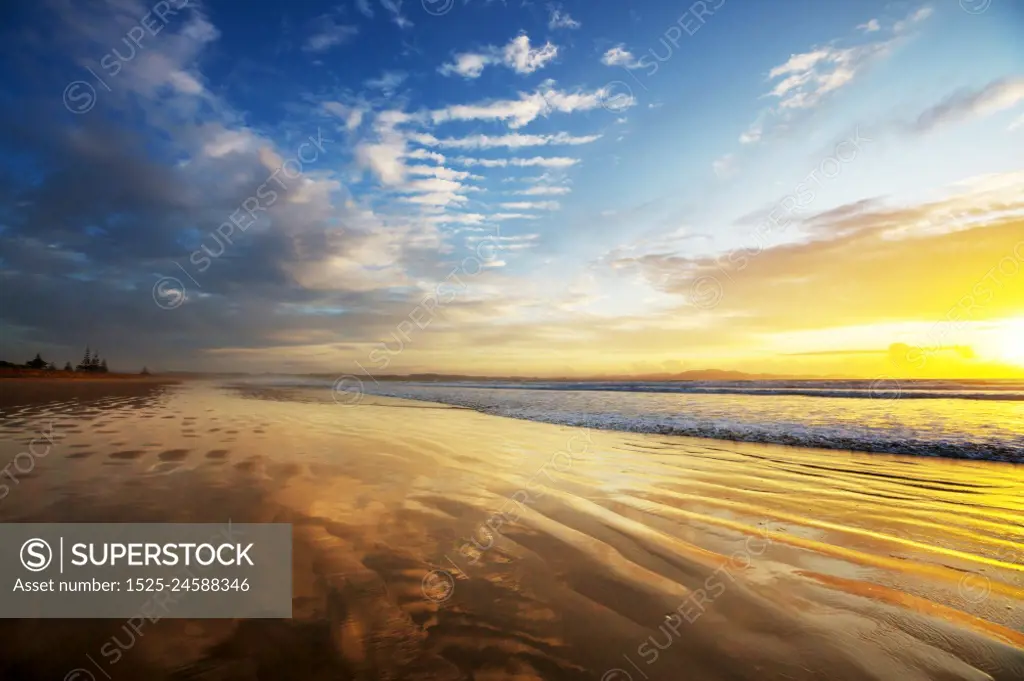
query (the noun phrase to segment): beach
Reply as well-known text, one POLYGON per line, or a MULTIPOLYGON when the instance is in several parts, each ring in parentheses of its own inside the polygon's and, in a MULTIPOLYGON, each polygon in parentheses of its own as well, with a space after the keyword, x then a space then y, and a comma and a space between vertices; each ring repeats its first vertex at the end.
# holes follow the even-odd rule
POLYGON ((171 613, 134 630, 119 620, 0 620, 0 679, 534 679, 669 680, 1018 680, 1024 677, 1024 468, 1017 464, 741 442, 514 419, 451 404, 368 395, 347 403, 329 389, 210 380, 91 382, 89 389, 24 380, 1 383, 0 467, 35 445, 0 500, 0 522, 94 522, 291 523, 294 529, 292 620, 179 620, 171 613))

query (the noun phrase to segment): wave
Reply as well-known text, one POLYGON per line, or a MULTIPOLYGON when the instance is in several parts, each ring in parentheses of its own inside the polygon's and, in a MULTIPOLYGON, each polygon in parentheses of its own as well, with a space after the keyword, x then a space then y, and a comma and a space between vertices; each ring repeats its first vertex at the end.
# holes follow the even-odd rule
MULTIPOLYGON (((461 406, 494 415, 563 425, 621 431, 863 452, 1024 463, 1024 385, 1019 381, 916 381, 901 385, 870 381, 544 382, 415 382, 366 380, 364 387, 368 394, 461 406)), ((303 377, 290 382, 293 387, 333 388, 331 379, 303 377)), ((290 381, 274 379, 276 385, 288 385, 290 381)), ((350 390, 355 387, 347 384, 340 389, 350 390)))
POLYGON ((939 400, 867 399, 852 403, 844 397, 807 401, 800 392, 773 393, 714 391, 628 391, 572 390, 565 387, 500 386, 381 383, 370 390, 375 395, 434 402, 469 408, 488 414, 563 425, 621 431, 862 452, 1024 463, 1024 405, 1020 400, 998 401, 985 397, 975 401, 939 400))
POLYGON ((791 382, 777 381, 750 381, 622 382, 531 382, 517 383, 495 382, 409 382, 404 384, 448 388, 482 388, 516 390, 595 391, 697 394, 776 395, 852 399, 944 399, 1024 401, 1024 385, 1019 382, 982 384, 985 389, 969 388, 970 383, 948 382, 902 382, 896 379, 878 379, 874 381, 791 382))

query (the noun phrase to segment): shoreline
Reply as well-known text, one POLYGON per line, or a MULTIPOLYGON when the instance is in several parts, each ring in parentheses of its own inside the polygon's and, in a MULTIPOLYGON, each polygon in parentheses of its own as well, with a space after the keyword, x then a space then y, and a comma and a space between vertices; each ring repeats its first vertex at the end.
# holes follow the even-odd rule
MULTIPOLYGON (((689 438, 713 442, 805 448, 822 451, 932 459, 951 461, 982 462, 1024 466, 1024 447, 1010 444, 980 444, 970 451, 964 450, 960 445, 896 438, 886 441, 839 437, 831 434, 831 440, 813 439, 807 435, 790 435, 785 440, 776 432, 760 432, 750 429, 738 429, 730 434, 723 428, 715 428, 712 435, 705 426, 671 426, 641 428, 632 423, 623 425, 582 415, 573 419, 499 413, 498 408, 491 408, 462 401, 445 402, 408 395, 402 396, 361 392, 358 399, 336 398, 340 405, 356 406, 366 397, 397 399, 469 409, 478 413, 534 423, 544 423, 557 426, 587 428, 610 432, 689 438)), ((283 386, 273 388, 299 390, 312 388, 283 386)), ((773 396, 751 395, 758 398, 773 396)))

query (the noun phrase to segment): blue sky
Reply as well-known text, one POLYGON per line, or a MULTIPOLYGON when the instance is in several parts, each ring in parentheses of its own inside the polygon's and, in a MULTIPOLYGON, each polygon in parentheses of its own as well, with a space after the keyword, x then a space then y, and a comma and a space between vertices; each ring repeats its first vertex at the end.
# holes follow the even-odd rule
MULTIPOLYGON (((8 182, 3 219, 5 278, 31 295, 54 300, 65 321, 57 325, 17 303, 5 303, 4 355, 42 348, 60 358, 89 341, 135 362, 213 367, 327 370, 367 357, 449 275, 480 254, 479 244, 499 244, 429 326, 417 328, 378 370, 522 371, 597 371, 596 347, 622 359, 608 371, 638 371, 680 366, 677 353, 731 366, 773 365, 769 353, 749 351, 767 332, 735 320, 773 317, 773 334, 806 331, 720 283, 757 274, 751 269, 714 275, 714 310, 694 297, 707 272, 735 266, 737 249, 775 254, 819 239, 816 222, 849 206, 878 215, 911 210, 923 224, 977 198, 1014 215, 1024 138, 1024 7, 1011 1, 861 2, 770 1, 501 3, 454 0, 267 3, 103 0, 85 3, 49 2, 5 8, 7 131, 0 156, 8 182), (222 227, 283 162, 306 158, 278 202, 249 213, 251 225, 222 227), (779 205, 800 192, 807 198, 778 225, 779 205), (591 355, 582 364, 574 358, 582 343, 591 355)), ((891 324, 907 312, 880 311, 858 323, 891 324)), ((913 320, 924 324, 949 304, 940 301, 913 320)), ((842 328, 823 310, 820 328, 842 328)))

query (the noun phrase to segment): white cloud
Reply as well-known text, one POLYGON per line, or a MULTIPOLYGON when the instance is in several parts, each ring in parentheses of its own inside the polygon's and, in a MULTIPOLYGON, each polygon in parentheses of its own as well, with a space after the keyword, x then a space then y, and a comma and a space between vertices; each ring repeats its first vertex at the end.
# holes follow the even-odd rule
POLYGON ((491 216, 491 220, 496 220, 523 219, 532 220, 539 219, 540 216, 532 214, 514 213, 497 213, 491 216))
MULTIPOLYGON (((765 118, 769 115, 786 119, 794 112, 813 108, 827 97, 851 83, 861 71, 875 60, 888 56, 910 27, 928 18, 932 12, 931 7, 922 7, 892 25, 890 37, 844 49, 833 44, 813 48, 807 52, 791 55, 785 62, 772 68, 768 76, 768 81, 777 81, 765 96, 777 99, 777 104, 766 112, 740 136, 740 142, 746 144, 755 143, 763 137, 765 118)), ((884 29, 878 20, 872 19, 856 28, 865 33, 880 33, 884 29)))
POLYGON ((521 202, 509 202, 501 203, 499 207, 503 208, 517 210, 559 210, 560 204, 556 201, 549 201, 531 202, 523 201, 521 202))
POLYGON ((738 141, 743 144, 749 144, 758 142, 761 138, 763 133, 762 123, 758 122, 754 122, 748 129, 748 130, 741 134, 738 141))
POLYGON ((404 202, 419 205, 439 207, 445 207, 454 204, 461 204, 468 200, 467 197, 450 192, 436 192, 438 193, 422 194, 406 197, 402 197, 404 202))
POLYGON ((368 88, 380 90, 386 96, 391 96, 395 91, 407 78, 407 74, 403 72, 393 71, 385 71, 380 77, 365 81, 365 84, 368 88))
POLYGON ((476 78, 480 76, 487 65, 495 63, 493 57, 489 55, 480 53, 461 53, 455 55, 455 62, 443 64, 438 71, 443 75, 450 75, 454 74, 462 76, 466 78, 476 78))
POLYGON ((438 224, 453 224, 474 225, 481 224, 485 219, 484 215, 476 213, 444 213, 446 214, 429 216, 424 219, 429 223, 438 224))
POLYGON ((457 75, 471 79, 479 77, 487 66, 502 64, 520 74, 532 73, 546 65, 558 55, 558 47, 549 42, 538 48, 531 48, 529 36, 521 34, 509 42, 504 48, 488 47, 479 52, 469 52, 456 54, 453 62, 444 64, 438 70, 443 75, 457 75))
POLYGON ((220 158, 233 153, 251 151, 259 145, 260 139, 247 128, 236 130, 222 128, 213 135, 211 139, 204 144, 202 150, 205 155, 214 158, 220 158))
POLYGON ((611 66, 621 66, 630 69, 640 68, 640 65, 637 59, 630 51, 626 50, 622 43, 604 52, 601 61, 604 65, 611 66))
POLYGON ((407 193, 454 193, 471 189, 463 185, 457 181, 438 178, 434 178, 413 180, 406 182, 400 187, 399 191, 407 193))
POLYGON ((555 195, 564 195, 570 193, 571 189, 569 187, 557 186, 536 186, 526 189, 513 192, 516 195, 532 196, 555 195))
MULTIPOLYGON (((1008 110, 1024 101, 1024 76, 1012 78, 1006 78, 994 81, 975 91, 960 91, 946 98, 920 115, 913 126, 916 132, 928 132, 947 123, 956 123, 983 117, 1001 111, 1008 110)), ((1015 128, 1021 121, 1016 121, 1010 128, 1015 128)))
POLYGON ((842 49, 830 46, 816 49, 810 52, 792 55, 784 64, 774 67, 769 74, 769 79, 773 80, 784 76, 767 95, 778 98, 780 109, 802 109, 814 107, 828 94, 839 89, 852 81, 857 73, 873 59, 887 53, 890 46, 888 40, 855 47, 842 49))
POLYGON ((473 175, 467 171, 458 171, 442 166, 432 166, 418 165, 406 167, 406 172, 411 175, 422 176, 429 176, 449 180, 482 179, 480 176, 473 175))
POLYGON ((357 8, 362 14, 368 18, 373 18, 374 14, 368 0, 356 0, 356 4, 357 8))
POLYGON ((445 163, 445 156, 439 153, 421 149, 416 149, 407 154, 408 158, 420 160, 431 160, 441 164, 445 163))
MULTIPOLYGON (((433 111, 429 114, 434 124, 452 121, 477 120, 499 120, 508 121, 509 127, 514 129, 524 126, 540 116, 546 116, 554 112, 569 113, 596 109, 613 94, 606 88, 590 92, 568 93, 548 88, 539 90, 533 93, 521 93, 519 100, 497 100, 485 104, 455 105, 433 111)), ((635 105, 635 99, 616 93, 616 105, 622 107, 635 105)))
POLYGON ((570 29, 577 29, 581 27, 581 22, 574 20, 567 12, 563 12, 561 8, 554 6, 549 7, 550 12, 550 16, 548 25, 549 29, 553 30, 561 28, 570 29))
POLYGON ((863 24, 858 25, 856 28, 865 32, 866 33, 870 33, 879 31, 881 27, 879 21, 876 19, 872 19, 867 22, 863 24))
POLYGON ((498 136, 474 135, 463 138, 454 138, 438 139, 430 135, 414 135, 409 138, 416 142, 428 146, 439 146, 445 148, 476 149, 485 149, 501 147, 518 148, 533 146, 560 145, 577 145, 586 144, 599 140, 602 135, 574 136, 561 132, 556 134, 540 135, 510 134, 498 136))
POLYGON ((1009 127, 1008 126, 1008 131, 1012 131, 1024 128, 1024 115, 1021 116, 1011 123, 1009 127))
POLYGON ((360 125, 363 119, 365 112, 364 108, 344 105, 338 102, 329 101, 322 105, 325 110, 334 115, 344 120, 346 128, 350 131, 357 129, 360 125))
POLYGON ((337 23, 334 18, 327 15, 323 15, 314 22, 314 32, 308 37, 303 47, 304 51, 315 53, 322 53, 349 40, 358 33, 358 29, 354 26, 337 23))
POLYGON ((549 42, 541 47, 535 49, 531 48, 529 38, 525 33, 513 39, 504 49, 504 63, 518 73, 523 74, 529 74, 543 67, 558 55, 558 47, 549 42))
POLYGON ((399 28, 405 29, 413 27, 413 23, 401 13, 402 0, 380 0, 381 4, 390 15, 392 20, 399 28))
POLYGON ((735 157, 731 154, 727 154, 714 161, 712 167, 715 174, 721 179, 726 179, 735 175, 736 171, 735 162, 735 157))
POLYGON ((361 167, 369 169, 375 173, 384 185, 396 185, 402 183, 405 178, 405 169, 403 161, 405 154, 405 141, 399 137, 393 138, 375 143, 365 143, 357 146, 355 152, 357 162, 361 167))
POLYGON ((933 8, 929 6, 924 6, 915 11, 903 20, 896 22, 893 26, 893 32, 900 35, 913 25, 922 21, 930 17, 933 12, 933 8))
POLYGON ((405 181, 405 165, 404 160, 407 155, 406 137, 394 127, 409 120, 409 115, 401 111, 393 110, 379 113, 374 124, 378 139, 361 143, 355 147, 356 162, 361 168, 368 169, 375 173, 383 184, 389 186, 399 185, 405 181))
POLYGON ((467 166, 498 167, 506 167, 510 166, 521 167, 547 167, 556 168, 569 167, 578 163, 580 159, 561 157, 545 157, 498 159, 484 159, 457 157, 455 161, 467 166))

